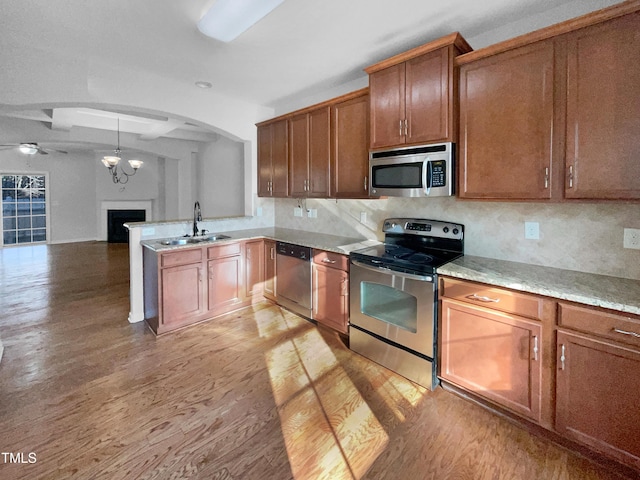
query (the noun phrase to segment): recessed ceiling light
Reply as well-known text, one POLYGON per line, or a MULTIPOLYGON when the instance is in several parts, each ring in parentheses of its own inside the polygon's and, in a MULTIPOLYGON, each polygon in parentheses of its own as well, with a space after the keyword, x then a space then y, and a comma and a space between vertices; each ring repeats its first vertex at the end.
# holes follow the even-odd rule
POLYGON ((198 87, 203 89, 207 89, 212 87, 212 83, 204 81, 198 81, 194 84, 198 87))
POLYGON ((19 151, 24 154, 29 155, 33 155, 37 153, 38 152, 38 148, 36 144, 30 143, 24 143, 19 145, 19 151))
POLYGON ((199 21, 197 25, 198 29, 204 34, 215 39, 225 42, 230 42, 252 26, 280 5, 285 0, 217 0, 199 21))

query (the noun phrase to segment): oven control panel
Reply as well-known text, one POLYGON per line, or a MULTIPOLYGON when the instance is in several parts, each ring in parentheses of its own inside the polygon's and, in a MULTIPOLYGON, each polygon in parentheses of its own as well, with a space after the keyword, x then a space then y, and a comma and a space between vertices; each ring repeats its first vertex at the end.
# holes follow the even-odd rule
POLYGON ((464 235, 464 225, 435 220, 406 218, 389 218, 384 221, 382 229, 384 233, 407 234, 421 235, 425 236, 445 238, 449 239, 462 240, 464 235))

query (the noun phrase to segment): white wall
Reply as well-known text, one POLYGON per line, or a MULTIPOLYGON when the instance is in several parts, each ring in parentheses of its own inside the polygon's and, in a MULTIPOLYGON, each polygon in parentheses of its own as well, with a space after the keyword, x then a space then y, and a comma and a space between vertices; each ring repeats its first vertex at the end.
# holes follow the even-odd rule
POLYGON ((231 216, 244 216, 244 144, 221 136, 217 141, 206 144, 198 151, 198 199, 201 205, 203 218, 209 218, 231 216))
POLYGON ((0 154, 0 174, 23 173, 49 173, 50 236, 49 241, 53 243, 72 241, 92 240, 96 238, 97 217, 96 212, 96 196, 95 167, 85 154, 76 153, 67 155, 52 153, 48 155, 36 155, 27 157, 14 150, 2 150, 0 154))

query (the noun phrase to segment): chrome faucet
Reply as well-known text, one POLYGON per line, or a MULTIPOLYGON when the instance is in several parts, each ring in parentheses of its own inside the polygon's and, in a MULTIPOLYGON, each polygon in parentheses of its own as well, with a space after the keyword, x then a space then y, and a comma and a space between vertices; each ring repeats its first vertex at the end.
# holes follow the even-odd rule
POLYGON ((202 221, 201 210, 200 205, 198 201, 196 201, 194 205, 193 229, 193 237, 197 236, 199 231, 198 228, 197 223, 198 221, 202 221))

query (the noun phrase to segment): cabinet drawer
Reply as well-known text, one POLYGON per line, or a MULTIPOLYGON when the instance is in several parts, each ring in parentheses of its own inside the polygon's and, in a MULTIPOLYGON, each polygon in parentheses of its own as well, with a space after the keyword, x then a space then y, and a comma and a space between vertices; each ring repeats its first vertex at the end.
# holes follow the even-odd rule
POLYGON ((447 278, 443 278, 441 284, 441 288, 440 295, 476 305, 481 305, 489 308, 530 318, 538 319, 542 318, 543 298, 536 296, 476 283, 447 278))
POLYGON ((161 256, 161 266, 166 267, 200 262, 202 259, 202 248, 193 249, 181 250, 169 253, 163 253, 161 256))
POLYGON ((328 267, 339 269, 344 271, 348 271, 348 257, 344 255, 332 252, 313 249, 313 263, 327 266, 328 267))
POLYGON ((238 243, 233 243, 221 245, 213 246, 208 248, 208 258, 211 259, 220 258, 229 256, 238 255, 241 253, 241 242, 236 242, 238 243))
POLYGON ((573 329, 611 339, 620 342, 640 347, 640 319, 628 315, 611 313, 590 308, 567 304, 563 303, 559 303, 558 324, 561 327, 573 329))

